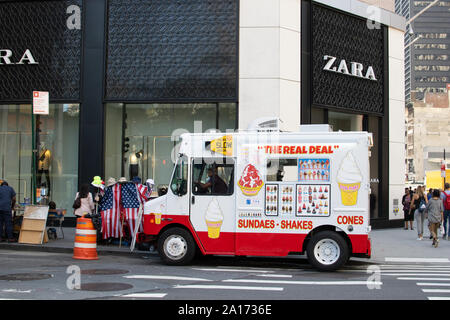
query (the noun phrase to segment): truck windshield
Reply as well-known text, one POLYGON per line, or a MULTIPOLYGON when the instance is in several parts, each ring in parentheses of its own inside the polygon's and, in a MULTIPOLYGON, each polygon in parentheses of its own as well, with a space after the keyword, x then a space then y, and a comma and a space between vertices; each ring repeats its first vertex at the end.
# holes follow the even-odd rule
POLYGON ((177 161, 172 178, 172 180, 170 186, 173 193, 180 196, 185 195, 187 192, 187 180, 188 174, 187 159, 184 157, 180 157, 177 161))

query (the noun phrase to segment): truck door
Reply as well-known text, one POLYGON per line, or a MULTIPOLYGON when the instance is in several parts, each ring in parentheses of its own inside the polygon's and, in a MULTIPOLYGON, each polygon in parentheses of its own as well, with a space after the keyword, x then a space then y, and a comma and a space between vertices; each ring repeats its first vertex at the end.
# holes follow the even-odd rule
POLYGON ((191 223, 199 237, 202 246, 208 254, 234 254, 235 246, 235 203, 234 176, 235 163, 232 158, 194 158, 192 165, 192 181, 190 209, 190 217, 191 223))

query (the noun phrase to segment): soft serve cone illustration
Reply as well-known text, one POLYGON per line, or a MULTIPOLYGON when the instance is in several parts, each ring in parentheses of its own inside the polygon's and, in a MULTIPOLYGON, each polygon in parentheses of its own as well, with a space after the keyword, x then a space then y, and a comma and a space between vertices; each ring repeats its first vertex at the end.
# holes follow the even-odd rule
POLYGON ((348 206, 352 206, 357 204, 358 191, 360 188, 362 180, 362 175, 353 155, 352 152, 349 151, 343 160, 337 175, 337 180, 341 194, 341 200, 343 205, 348 206))
POLYGON ((212 239, 216 239, 219 238, 220 234, 220 230, 223 222, 224 217, 221 209, 217 200, 218 199, 214 197, 209 204, 206 211, 205 218, 206 224, 208 228, 208 237, 212 239))

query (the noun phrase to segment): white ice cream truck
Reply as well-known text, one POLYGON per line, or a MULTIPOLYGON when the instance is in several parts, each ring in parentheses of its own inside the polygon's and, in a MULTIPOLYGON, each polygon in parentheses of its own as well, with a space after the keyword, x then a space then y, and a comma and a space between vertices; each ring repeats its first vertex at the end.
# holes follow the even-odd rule
POLYGON ((143 219, 144 233, 157 241, 157 249, 163 261, 168 264, 188 264, 194 257, 196 252, 208 255, 263 256, 285 256, 289 254, 306 254, 310 263, 319 270, 334 270, 346 263, 351 256, 370 258, 371 252, 369 210, 370 179, 369 172, 369 160, 372 135, 366 132, 333 132, 323 126, 301 126, 300 132, 285 132, 266 130, 252 130, 226 134, 222 133, 182 134, 178 155, 167 194, 145 203, 143 219))

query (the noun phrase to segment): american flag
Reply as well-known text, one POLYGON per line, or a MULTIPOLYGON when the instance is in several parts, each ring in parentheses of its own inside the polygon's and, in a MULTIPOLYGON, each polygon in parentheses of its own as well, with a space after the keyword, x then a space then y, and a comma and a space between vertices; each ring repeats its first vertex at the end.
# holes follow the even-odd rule
POLYGON ((112 238, 119 238, 122 233, 120 226, 120 219, 121 205, 120 201, 121 197, 121 184, 116 184, 106 188, 105 193, 99 204, 99 210, 101 214, 102 220, 102 231, 103 239, 112 238))
POLYGON ((142 184, 136 184, 139 194, 139 201, 142 206, 146 201, 147 201, 150 199, 150 195, 151 193, 148 188, 148 187, 142 184))
MULTIPOLYGON (((138 188, 136 184, 132 183, 126 183, 122 185, 122 196, 121 201, 124 209, 125 215, 125 219, 127 222, 130 229, 131 236, 134 232, 139 209, 141 204, 141 193, 138 197, 138 188)), ((143 231, 142 225, 139 226, 139 231, 143 231)))

